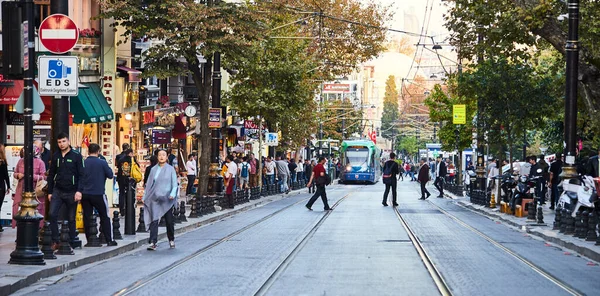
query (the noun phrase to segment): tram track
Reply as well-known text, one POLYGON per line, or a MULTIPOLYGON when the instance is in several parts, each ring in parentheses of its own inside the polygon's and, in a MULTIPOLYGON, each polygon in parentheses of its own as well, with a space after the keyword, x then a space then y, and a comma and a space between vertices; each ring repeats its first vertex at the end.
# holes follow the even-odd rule
MULTIPOLYGON (((134 295, 135 292, 150 284, 155 280, 166 274, 176 270, 177 268, 198 257, 210 250, 259 225, 264 222, 301 203, 306 202, 310 197, 306 197, 292 204, 286 206, 226 236, 206 246, 183 258, 174 262, 165 268, 135 282, 129 286, 120 290, 112 295, 118 296, 127 295, 134 295)), ((293 259, 306 243, 309 239, 323 223, 331 213, 331 211, 326 212, 304 237, 301 241, 284 260, 255 294, 262 290, 268 282, 271 285, 274 280, 276 275, 278 276, 293 259)), ((351 194, 346 194, 333 204, 332 209, 335 209, 339 203, 351 194)))
MULTIPOLYGON (((532 262, 517 253, 506 247, 496 240, 470 225, 433 202, 427 199, 428 203, 447 217, 451 219, 459 225, 477 235, 490 243, 494 246, 516 259, 534 271, 571 295, 578 296, 586 295, 585 294, 577 290, 568 284, 547 272, 532 262)), ((412 234, 420 248, 423 248, 414 234, 410 229, 407 222, 402 217, 398 209, 395 208, 396 213, 406 227, 405 228, 409 232, 409 236, 412 234)), ((425 256, 427 256, 427 260, 431 261, 427 255, 423 249, 425 256)))

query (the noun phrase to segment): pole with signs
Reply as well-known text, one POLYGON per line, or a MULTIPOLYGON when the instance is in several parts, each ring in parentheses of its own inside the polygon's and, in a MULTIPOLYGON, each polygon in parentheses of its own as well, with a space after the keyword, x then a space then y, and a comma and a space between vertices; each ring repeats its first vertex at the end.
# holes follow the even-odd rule
POLYGON ((220 64, 221 57, 219 52, 215 52, 213 56, 213 77, 212 107, 209 111, 209 127, 211 130, 212 141, 211 146, 211 162, 209 170, 209 175, 208 192, 211 194, 217 194, 223 192, 223 179, 220 174, 219 162, 220 154, 220 145, 222 122, 221 95, 221 74, 220 70, 221 66, 220 64))
POLYGON ((10 255, 9 264, 32 265, 45 265, 43 254, 39 248, 38 241, 39 221, 43 218, 37 210, 38 203, 33 189, 33 163, 34 159, 33 150, 33 122, 32 118, 33 112, 33 82, 35 75, 33 65, 35 65, 35 51, 34 42, 35 38, 34 29, 34 5, 33 0, 24 0, 24 8, 26 12, 28 38, 27 36, 28 67, 25 72, 24 79, 24 161, 24 183, 22 199, 19 210, 14 218, 17 222, 17 235, 16 248, 10 255))

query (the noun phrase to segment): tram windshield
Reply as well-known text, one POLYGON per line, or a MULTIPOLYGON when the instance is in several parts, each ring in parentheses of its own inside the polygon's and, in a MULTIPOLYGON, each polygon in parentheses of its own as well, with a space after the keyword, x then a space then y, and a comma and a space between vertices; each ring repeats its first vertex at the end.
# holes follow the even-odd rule
POLYGON ((349 148, 346 152, 346 165, 354 167, 360 167, 360 171, 366 171, 370 165, 369 148, 349 148))

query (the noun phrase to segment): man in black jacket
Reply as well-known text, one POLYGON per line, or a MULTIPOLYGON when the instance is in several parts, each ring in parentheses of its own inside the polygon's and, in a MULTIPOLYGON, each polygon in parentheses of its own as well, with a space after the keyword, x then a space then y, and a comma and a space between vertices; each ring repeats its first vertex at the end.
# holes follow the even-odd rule
POLYGON ((443 190, 444 182, 447 172, 447 168, 445 162, 443 161, 442 160, 441 156, 438 156, 437 159, 435 171, 435 180, 434 185, 439 192, 438 198, 443 198, 444 196, 443 190))
POLYGON ((135 160, 134 154, 132 149, 128 149, 124 151, 125 156, 121 157, 117 165, 117 180, 119 187, 119 203, 120 215, 123 216, 125 215, 125 210, 127 193, 127 189, 132 188, 131 170, 132 158, 137 164, 137 160, 135 160))
POLYGON ((59 133, 57 140, 59 151, 54 154, 50 166, 48 177, 48 198, 50 201, 50 224, 52 235, 53 247, 58 249, 59 235, 57 221, 60 209, 63 204, 66 206, 67 219, 69 223, 69 233, 71 241, 75 240, 76 236, 76 230, 75 217, 77 204, 82 198, 83 185, 84 171, 84 163, 81 156, 78 152, 71 149, 69 139, 67 133, 59 133))
POLYGON ((391 156, 389 160, 385 162, 383 170, 384 174, 384 183, 386 187, 383 198, 382 205, 388 207, 387 201, 388 195, 391 187, 392 192, 393 204, 394 207, 398 206, 397 199, 397 176, 400 171, 397 163, 395 160, 396 155, 392 152, 389 156, 391 156), (389 176, 385 175, 389 173, 389 176))
POLYGON ((598 155, 597 155, 590 157, 586 164, 586 173, 595 178, 600 176, 600 167, 599 162, 600 152, 600 148, 598 148, 598 155))

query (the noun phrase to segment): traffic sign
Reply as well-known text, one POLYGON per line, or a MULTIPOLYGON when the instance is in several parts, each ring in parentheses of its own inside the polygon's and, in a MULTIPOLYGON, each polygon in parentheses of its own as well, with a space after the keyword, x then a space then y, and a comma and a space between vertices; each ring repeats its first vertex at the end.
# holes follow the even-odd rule
POLYGON ((78 58, 75 56, 40 56, 38 59, 39 70, 38 72, 39 80, 38 89, 41 96, 78 96, 78 58))
POLYGON ((279 136, 278 133, 265 133, 265 140, 266 146, 278 146, 278 140, 279 136))
POLYGON ((62 14, 52 14, 43 20, 39 28, 39 39, 43 46, 53 53, 60 54, 70 51, 75 45, 79 37, 79 31, 74 21, 67 16, 62 14))
POLYGON ((466 105, 453 105, 453 124, 466 124, 466 105))

